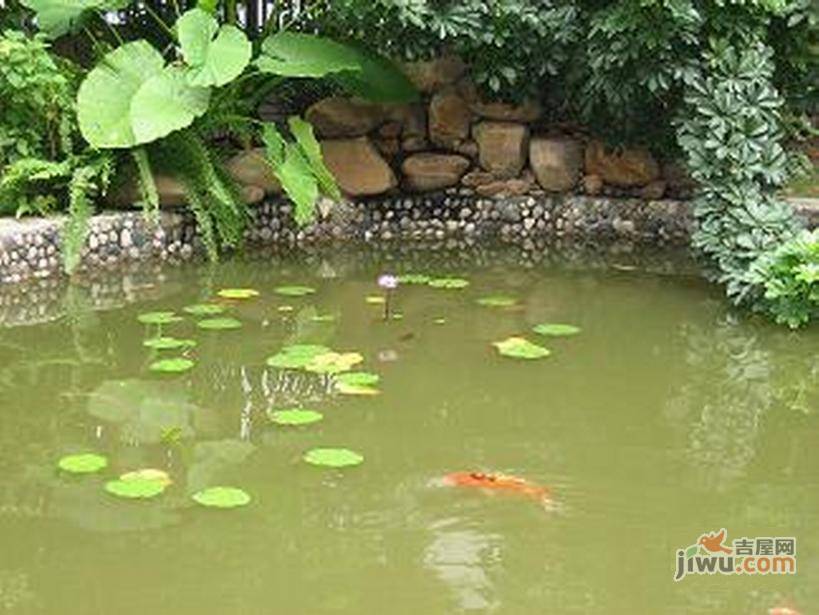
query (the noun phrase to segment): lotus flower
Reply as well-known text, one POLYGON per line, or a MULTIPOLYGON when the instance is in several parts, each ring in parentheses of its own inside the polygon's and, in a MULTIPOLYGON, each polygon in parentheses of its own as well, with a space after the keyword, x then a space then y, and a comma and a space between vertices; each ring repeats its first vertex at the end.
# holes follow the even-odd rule
POLYGON ((378 277, 378 286, 386 290, 392 290, 396 289, 399 283, 398 279, 396 276, 388 274, 384 274, 378 277))

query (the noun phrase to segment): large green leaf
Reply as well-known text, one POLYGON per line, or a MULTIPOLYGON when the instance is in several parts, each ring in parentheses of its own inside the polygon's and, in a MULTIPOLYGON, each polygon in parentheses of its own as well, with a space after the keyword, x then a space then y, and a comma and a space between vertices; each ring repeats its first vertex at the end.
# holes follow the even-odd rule
POLYGON ((337 184, 335 178, 324 163, 320 145, 315 136, 312 125, 296 115, 289 118, 288 124, 293 135, 301 149, 322 191, 328 196, 338 201, 343 198, 337 184))
POLYGON ((21 4, 36 12, 38 28, 52 38, 58 37, 74 29, 85 12, 91 10, 111 10, 123 8, 128 4, 130 0, 21 0, 21 4))
POLYGON ((358 57, 354 50, 347 46, 328 39, 313 35, 289 32, 279 32, 269 37, 263 42, 260 56, 256 61, 257 67, 264 72, 289 77, 307 77, 318 78, 345 71, 356 72, 361 69, 358 57))
POLYGON ((337 82, 351 92, 370 101, 388 103, 402 103, 413 102, 419 98, 419 94, 416 88, 399 67, 389 59, 358 47, 347 47, 348 51, 358 60, 359 70, 340 72, 331 76, 333 80, 337 82))
POLYGON ((148 143, 189 125, 207 110, 210 94, 208 89, 189 87, 182 67, 165 67, 162 55, 146 41, 140 40, 123 45, 107 55, 87 76, 80 87, 77 100, 78 119, 82 134, 91 145, 98 148, 127 148, 144 143, 148 143))
POLYGON ((137 144, 131 124, 130 110, 132 99, 146 81, 162 72, 165 63, 162 55, 146 41, 136 41, 127 44, 106 55, 103 59, 86 77, 79 89, 77 103, 79 126, 84 137, 91 145, 101 148, 126 148, 137 144))
POLYGON ((225 25, 220 28, 215 18, 205 10, 195 9, 183 13, 176 25, 183 57, 188 66, 187 77, 189 85, 203 87, 225 85, 240 75, 250 61, 252 50, 251 45, 244 33, 234 25, 225 25))
POLYGON ((133 97, 130 109, 132 127, 138 143, 149 143, 190 125, 197 118, 207 111, 211 92, 206 88, 189 86, 184 69, 177 66, 169 66, 157 75, 146 81, 133 97))

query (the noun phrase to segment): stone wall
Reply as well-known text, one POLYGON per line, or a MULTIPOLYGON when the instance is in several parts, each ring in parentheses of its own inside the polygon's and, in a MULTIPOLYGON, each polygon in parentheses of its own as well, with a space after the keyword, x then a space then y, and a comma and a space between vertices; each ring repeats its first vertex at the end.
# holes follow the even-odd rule
MULTIPOLYGON (((620 239, 635 243, 684 245, 688 240, 692 222, 689 202, 684 201, 556 195, 521 196, 501 199, 480 197, 457 188, 425 195, 399 196, 346 202, 324 209, 320 221, 302 229, 293 224, 291 205, 281 198, 268 199, 253 207, 245 238, 249 246, 277 246, 290 247, 356 240, 373 243, 408 242, 502 243, 530 249, 541 249, 562 238, 603 244, 620 239)), ((103 213, 90 219, 90 236, 84 248, 78 275, 101 270, 118 269, 132 264, 185 262, 204 253, 193 216, 185 209, 162 210, 159 225, 152 225, 137 211, 103 213)), ((60 230, 64 220, 60 218, 32 218, 20 220, 0 219, 0 287, 29 280, 61 276, 62 269, 60 230)), ((809 201, 794 205, 810 227, 819 226, 819 206, 809 201)))
POLYGON ((529 100, 516 105, 482 100, 467 73, 465 65, 453 56, 407 65, 405 69, 422 94, 420 102, 406 105, 375 104, 338 95, 317 101, 303 112, 315 128, 328 166, 338 178, 341 189, 350 197, 370 197, 398 192, 424 193, 457 187, 483 197, 536 196, 559 193, 642 198, 648 200, 689 198, 695 186, 679 164, 660 164, 647 149, 611 150, 578 128, 548 123, 539 104, 529 100))

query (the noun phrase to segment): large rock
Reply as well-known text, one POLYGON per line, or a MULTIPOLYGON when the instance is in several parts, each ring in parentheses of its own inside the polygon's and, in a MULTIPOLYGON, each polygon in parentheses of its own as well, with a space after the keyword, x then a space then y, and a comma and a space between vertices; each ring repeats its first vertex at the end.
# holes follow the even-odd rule
POLYGON ((474 113, 483 118, 500 121, 530 123, 539 119, 542 113, 542 107, 537 101, 529 100, 517 105, 509 103, 499 102, 486 102, 481 100, 477 100, 471 103, 471 108, 474 113))
POLYGON ((281 186, 266 158, 265 151, 262 147, 239 152, 226 161, 224 166, 229 175, 239 184, 245 186, 256 186, 260 188, 267 194, 281 193, 281 186))
POLYGON ((429 135, 432 142, 439 147, 450 149, 454 149, 469 137, 472 115, 470 108, 466 101, 453 90, 449 89, 438 93, 431 100, 429 110, 429 135))
POLYGON ((529 139, 529 128, 521 124, 505 122, 482 122, 475 127, 473 135, 478 145, 480 165, 486 170, 492 173, 499 179, 506 179, 518 176, 522 170, 526 162, 529 139))
POLYGON ((459 57, 452 55, 447 55, 431 60, 404 63, 403 67, 405 74, 420 92, 427 93, 432 93, 456 82, 466 72, 466 65, 459 57))
MULTIPOLYGON (((160 206, 164 208, 173 208, 187 205, 188 199, 184 187, 176 178, 159 174, 154 176, 160 206)), ((109 195, 109 200, 113 205, 121 207, 131 207, 142 199, 140 192, 135 180, 126 183, 109 195)), ((247 204, 254 204, 264 200, 265 192, 263 188, 253 185, 245 185, 239 184, 238 188, 242 199, 247 204)))
POLYGON ((365 137, 355 139, 348 139, 326 140, 321 142, 321 146, 325 164, 335 177, 341 190, 349 196, 369 196, 381 194, 397 187, 397 179, 392 169, 382 157, 369 139, 365 137))
POLYGON ((406 186, 409 190, 420 192, 439 190, 457 185, 461 178, 470 166, 470 161, 462 156, 431 153, 419 153, 406 158, 402 166, 406 186))
POLYGON ((593 141, 587 146, 585 154, 585 166, 586 174, 600 176, 605 183, 621 187, 635 187, 644 186, 659 178, 660 174, 660 168, 657 162, 648 150, 644 148, 617 150, 607 148, 601 141, 593 141))
POLYGON ((571 191, 575 186, 582 171, 584 150, 582 143, 569 137, 563 137, 547 138, 543 137, 533 139, 530 144, 529 154, 531 167, 539 184, 544 190, 554 192, 562 192, 571 191))
POLYGON ((386 118, 386 111, 382 106, 361 100, 336 96, 324 99, 314 104, 306 110, 305 117, 314 127, 318 136, 325 138, 357 137, 366 135, 379 126, 386 118))

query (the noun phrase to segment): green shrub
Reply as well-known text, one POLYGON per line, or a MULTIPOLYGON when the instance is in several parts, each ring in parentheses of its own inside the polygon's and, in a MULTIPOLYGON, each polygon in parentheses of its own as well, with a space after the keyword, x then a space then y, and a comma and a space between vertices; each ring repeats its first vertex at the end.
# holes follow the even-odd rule
POLYGON ((764 298, 768 312, 773 315, 776 322, 795 328, 806 324, 811 320, 819 317, 819 229, 811 232, 805 231, 771 252, 762 255, 751 267, 751 280, 764 288, 764 298))
POLYGON ((486 95, 505 100, 520 100, 526 97, 538 97, 545 82, 565 68, 571 46, 578 36, 577 9, 571 2, 553 2, 549 0, 339 0, 334 2, 318 18, 319 28, 336 36, 358 41, 391 56, 407 60, 429 59, 446 51, 457 52, 470 66, 473 79, 486 95))

